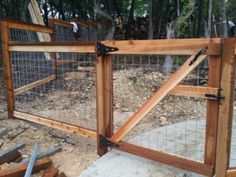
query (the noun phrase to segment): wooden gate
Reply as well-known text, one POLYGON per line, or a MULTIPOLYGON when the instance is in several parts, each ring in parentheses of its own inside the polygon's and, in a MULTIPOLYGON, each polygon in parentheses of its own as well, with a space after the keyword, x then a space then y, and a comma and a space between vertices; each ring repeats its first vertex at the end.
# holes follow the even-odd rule
MULTIPOLYGON (((227 171, 219 167, 226 163, 222 158, 227 160, 226 150, 228 145, 225 138, 230 138, 230 124, 232 104, 232 95, 234 75, 235 40, 231 39, 222 40, 220 39, 184 39, 180 40, 128 41, 102 42, 102 44, 112 47, 119 50, 100 54, 101 43, 97 48, 96 70, 97 72, 97 109, 98 153, 102 155, 107 152, 108 147, 114 148, 169 165, 186 170, 207 176, 213 176, 215 173, 215 166, 219 165, 216 171, 217 176, 221 177, 227 171), (206 126, 205 143, 204 162, 196 161, 183 157, 156 150, 151 149, 123 141, 122 138, 129 132, 168 94, 174 94, 184 96, 198 97, 207 99, 207 109, 206 126), (113 83, 112 76, 112 55, 117 54, 138 54, 143 55, 148 54, 171 55, 190 55, 182 66, 173 74, 162 85, 130 118, 114 133, 113 122, 113 105, 112 87, 113 83), (208 57, 209 59, 209 64, 208 87, 204 87, 184 85, 178 85, 182 80, 203 61, 208 57), (217 141, 217 130, 219 135, 217 141), (223 133, 225 137, 222 137, 223 133)), ((105 50, 107 46, 102 46, 105 50)))

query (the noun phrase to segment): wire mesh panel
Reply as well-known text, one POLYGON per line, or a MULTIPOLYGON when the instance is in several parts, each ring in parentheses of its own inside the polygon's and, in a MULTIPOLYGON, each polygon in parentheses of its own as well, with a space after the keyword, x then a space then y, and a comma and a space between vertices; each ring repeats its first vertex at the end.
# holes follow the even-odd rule
MULTIPOLYGON (((198 161, 203 161, 204 159, 206 115, 206 100, 198 98, 186 97, 181 97, 172 95, 168 95, 132 130, 122 139, 131 143, 144 147, 192 159, 198 161)), ((163 73, 166 63, 165 62, 166 56, 147 55, 143 56, 134 55, 126 56, 113 56, 113 87, 114 101, 113 105, 114 111, 114 122, 115 132, 128 120, 149 97, 153 95, 162 84, 168 79, 170 75, 181 66, 187 57, 181 56, 177 56, 173 58, 172 68, 170 74, 167 74, 163 73)), ((186 77, 180 84, 183 85, 197 85, 197 80, 196 76, 198 68, 196 69, 186 77)), ((207 80, 203 85, 207 87, 207 80)))
MULTIPOLYGON (((58 120, 72 124, 78 125, 86 128, 96 130, 95 102, 96 98, 95 96, 94 61, 94 56, 85 54, 74 54, 64 59, 58 60, 58 68, 53 68, 54 61, 45 59, 43 53, 31 52, 22 54, 21 52, 14 52, 11 54, 13 67, 14 83, 16 98, 16 110, 36 115, 58 120), (40 82, 36 87, 32 88, 31 85, 40 82), (27 85, 30 89, 27 89, 27 85)), ((63 54, 59 55, 63 57, 63 54)))

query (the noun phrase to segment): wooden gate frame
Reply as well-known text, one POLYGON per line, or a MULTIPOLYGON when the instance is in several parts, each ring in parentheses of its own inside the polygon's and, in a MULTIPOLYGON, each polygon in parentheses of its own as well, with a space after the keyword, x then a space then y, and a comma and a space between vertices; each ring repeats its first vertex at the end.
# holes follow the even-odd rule
MULTIPOLYGON (((96 58, 97 86, 97 124, 98 154, 101 155, 105 154, 108 150, 109 146, 117 149, 123 151, 173 166, 179 168, 207 176, 212 176, 216 173, 216 177, 225 177, 228 169, 229 153, 232 119, 232 109, 234 74, 234 62, 236 51, 235 45, 236 43, 235 39, 221 39, 188 39, 166 40, 132 41, 115 41, 109 42, 107 41, 101 42, 105 45, 118 48, 119 51, 108 53, 102 56, 96 58), (192 88, 177 86, 169 93, 187 96, 201 97, 219 87, 218 94, 226 98, 220 101, 208 99, 207 106, 206 133, 205 154, 203 163, 157 151, 121 141, 117 138, 118 141, 114 141, 113 134, 113 117, 112 94, 112 54, 138 54, 142 55, 149 54, 172 55, 194 55, 201 47, 208 47, 207 55, 209 56, 209 81, 208 81, 210 89, 201 90, 199 87, 190 87, 192 88), (104 138, 106 142, 108 146, 104 146, 104 138), (227 48, 231 48, 228 52, 227 48), (221 167, 223 164, 224 168, 221 167)), ((232 169, 229 173, 232 174, 232 169)))
MULTIPOLYGON (((108 146, 102 146, 100 139, 102 137, 108 139, 112 137, 113 131, 112 80, 112 54, 134 54, 185 55, 193 55, 201 48, 208 47, 207 54, 209 57, 209 86, 211 89, 196 87, 188 87, 178 86, 171 90, 170 94, 186 95, 205 98, 205 93, 216 93, 220 87, 219 93, 226 98, 220 102, 208 99, 207 109, 206 132, 205 157, 204 163, 194 161, 180 157, 171 155, 161 152, 152 150, 120 141, 115 143, 116 148, 124 151, 190 171, 209 176, 216 174, 216 177, 227 177, 235 176, 236 170, 229 168, 230 143, 232 127, 232 122, 233 98, 235 57, 236 51, 235 47, 236 39, 222 39, 218 38, 206 39, 186 39, 164 40, 111 41, 102 41, 104 45, 118 48, 120 50, 96 58, 96 73, 97 105, 97 132, 73 125, 62 122, 51 120, 46 118, 25 113, 15 110, 14 98, 15 94, 12 77, 12 70, 10 54, 11 51, 38 52, 72 52, 97 53, 95 42, 79 43, 59 43, 55 42, 25 43, 9 43, 9 29, 13 28, 53 34, 54 29, 38 25, 15 22, 16 21, 1 21, 1 33, 4 62, 4 71, 6 79, 8 112, 9 118, 18 118, 77 134, 92 138, 97 137, 97 147, 99 156, 104 154, 108 151, 108 146)), ((51 78, 47 78, 28 85, 21 89, 25 91, 46 83, 56 78, 52 75, 51 78)))

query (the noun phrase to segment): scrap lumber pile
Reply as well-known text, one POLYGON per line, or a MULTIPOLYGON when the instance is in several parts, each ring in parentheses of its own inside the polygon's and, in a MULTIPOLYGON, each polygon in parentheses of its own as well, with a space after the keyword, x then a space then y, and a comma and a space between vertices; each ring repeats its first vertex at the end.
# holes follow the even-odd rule
POLYGON ((60 170, 53 166, 53 161, 48 157, 50 156, 60 151, 61 151, 61 147, 52 148, 45 151, 39 153, 40 148, 40 144, 38 141, 35 145, 35 147, 32 152, 31 157, 23 159, 20 150, 25 147, 26 143, 22 142, 1 152, 0 153, 0 177, 30 177, 32 173, 33 174, 38 173, 43 177, 66 177, 66 176, 63 172, 59 172, 59 171, 60 170))

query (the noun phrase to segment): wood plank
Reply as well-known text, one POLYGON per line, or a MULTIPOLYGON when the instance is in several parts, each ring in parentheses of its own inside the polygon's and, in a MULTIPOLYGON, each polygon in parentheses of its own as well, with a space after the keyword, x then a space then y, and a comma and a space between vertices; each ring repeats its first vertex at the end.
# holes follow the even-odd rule
POLYGON ((13 81, 12 65, 9 50, 9 42, 8 44, 9 38, 9 32, 8 23, 4 21, 2 22, 1 23, 1 32, 2 48, 3 62, 5 79, 6 79, 7 97, 8 118, 13 118, 13 112, 15 108, 14 90, 13 81))
POLYGON ((9 163, 14 161, 21 157, 21 155, 18 150, 16 150, 11 152, 5 156, 1 158, 0 159, 0 165, 5 163, 9 163))
POLYGON ((193 97, 202 98, 209 99, 204 95, 206 94, 210 94, 217 95, 219 89, 214 87, 210 87, 196 86, 182 85, 178 85, 172 89, 169 93, 169 94, 173 95, 182 96, 186 96, 193 97))
POLYGON ((40 80, 34 82, 21 87, 14 90, 14 94, 17 95, 21 94, 34 88, 38 87, 47 83, 51 81, 56 79, 56 77, 57 76, 54 75, 50 76, 46 78, 44 78, 40 80))
POLYGON ((227 176, 225 177, 236 177, 236 169, 229 169, 231 170, 227 170, 227 176))
POLYGON ((50 17, 49 22, 54 24, 55 25, 61 26, 70 30, 71 28, 72 30, 72 25, 68 22, 55 18, 51 18, 50 17))
POLYGON ((174 74, 170 76, 168 80, 163 83, 163 84, 156 93, 147 100, 138 110, 135 114, 131 116, 125 124, 112 136, 112 140, 117 141, 121 140, 129 131, 133 128, 162 100, 169 92, 170 91, 178 84, 193 70, 206 58, 206 55, 201 55, 191 66, 190 64, 193 59, 194 59, 195 55, 194 55, 187 59, 187 60, 174 74))
POLYGON ((19 29, 24 30, 37 32, 48 33, 53 33, 53 29, 49 27, 44 26, 30 23, 27 23, 15 21, 10 20, 6 20, 4 21, 8 22, 9 28, 14 29, 19 29))
POLYGON ((41 177, 57 177, 57 176, 59 172, 60 171, 56 168, 54 167, 52 167, 48 169, 40 172, 41 177))
MULTIPOLYGON (((30 13, 32 21, 34 22, 32 23, 39 24, 45 26, 45 24, 41 15, 41 13, 37 2, 35 1, 37 0, 31 0, 28 5, 28 9, 30 13)), ((43 33, 37 32, 37 35, 40 42, 49 42, 51 41, 51 37, 50 36, 48 33, 43 33)), ((52 59, 49 53, 44 53, 45 58, 48 60, 52 60, 52 59)))
MULTIPOLYGON (((20 177, 24 176, 26 170, 28 165, 28 163, 26 163, 15 167, 11 167, 0 171, 0 177, 20 177)), ((52 161, 52 160, 48 158, 44 158, 44 159, 37 160, 35 164, 33 169, 33 173, 36 173, 40 171, 40 170, 47 169, 50 165, 51 167, 52 161)))
POLYGON ((112 70, 112 59, 111 55, 106 55, 104 56, 96 59, 96 81, 97 87, 96 85, 97 93, 97 133, 98 131, 97 138, 97 149, 99 156, 103 155, 107 152, 107 148, 101 147, 100 148, 99 138, 100 136, 109 137, 109 138, 112 136, 113 132, 113 98, 112 94, 113 94, 112 88, 113 90, 112 77, 113 79, 112 70))
POLYGON ((160 151, 153 150, 143 147, 128 143, 124 142, 113 142, 119 146, 117 147, 113 147, 119 150, 133 154, 139 156, 156 161, 175 167, 185 170, 203 175, 210 176, 212 176, 213 172, 213 166, 207 165, 197 161, 195 161, 178 156, 165 153, 164 153, 160 151))
POLYGON ((95 53, 94 46, 94 44, 90 45, 92 44, 84 45, 79 43, 76 45, 66 42, 68 43, 61 43, 63 44, 57 43, 50 43, 52 44, 46 43, 40 43, 32 45, 31 44, 25 45, 14 44, 10 44, 9 49, 9 51, 13 51, 32 52, 67 52, 86 53, 95 53))
POLYGON ((218 130, 217 141, 216 162, 216 177, 225 177, 226 175, 227 170, 229 166, 230 148, 231 142, 232 120, 233 109, 234 89, 235 67, 235 55, 234 53, 236 40, 232 38, 230 39, 224 39, 223 42, 222 56, 221 73, 221 82, 220 80, 221 95, 225 97, 225 99, 221 100, 221 104, 219 108, 219 119, 218 130))
POLYGON ((210 55, 220 55, 220 39, 218 38, 210 38, 208 39, 204 38, 201 38, 197 39, 175 39, 167 40, 169 39, 159 40, 144 40, 122 41, 103 41, 102 43, 109 46, 113 47, 117 47, 119 50, 115 52, 110 53, 113 54, 144 54, 149 55, 153 54, 166 55, 192 55, 199 51, 200 49, 204 47, 208 47, 207 53, 205 54, 210 55))
MULTIPOLYGON (((217 133, 218 121, 219 106, 219 102, 214 100, 209 99, 207 102, 207 107, 206 124, 205 143, 205 149, 204 160, 205 164, 211 165, 215 166, 216 154, 217 133)), ((220 75, 221 57, 219 56, 210 56, 209 60, 208 61, 209 68, 208 75, 208 86, 211 87, 215 87, 219 88, 220 86, 220 75)), ((217 94, 218 90, 217 90, 215 94, 217 94)))
POLYGON ((53 128, 57 129, 71 133, 77 134, 88 138, 96 138, 97 134, 95 131, 91 130, 81 127, 63 122, 46 118, 39 116, 33 115, 26 113, 25 113, 18 111, 14 111, 14 117, 17 118, 28 121, 43 125, 53 128))

